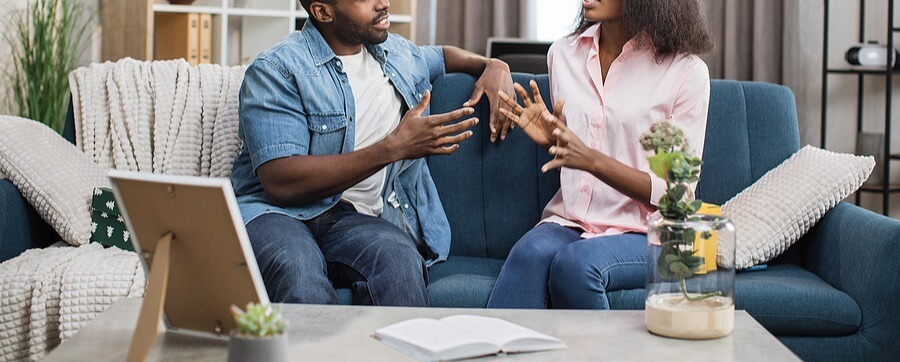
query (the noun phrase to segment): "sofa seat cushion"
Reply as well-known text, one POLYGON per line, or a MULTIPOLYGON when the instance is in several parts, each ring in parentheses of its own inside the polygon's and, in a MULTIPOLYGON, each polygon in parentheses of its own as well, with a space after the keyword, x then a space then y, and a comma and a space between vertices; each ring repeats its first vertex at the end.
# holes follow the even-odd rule
MULTIPOLYGON (((855 301, 847 294, 833 287, 808 270, 793 264, 770 265, 766 271, 740 272, 736 275, 735 297, 737 309, 745 310, 770 332, 775 335, 830 336, 841 336, 855 333, 861 326, 861 310, 855 301)), ((645 289, 609 291, 608 296, 612 309, 644 309, 645 289)))
POLYGON ((488 258, 457 256, 450 256, 447 261, 433 265, 429 270, 429 282, 428 291, 431 307, 480 308, 485 308, 491 292, 504 260, 488 258))
POLYGON ((775 335, 832 336, 848 335, 857 332, 861 325, 861 311, 859 306, 848 294, 836 289, 811 272, 797 265, 791 264, 770 265, 766 271, 737 273, 735 284, 735 292, 736 308, 746 310, 770 332, 775 335))
MULTIPOLYGON (((435 264, 429 270, 429 279, 428 292, 431 307, 466 308, 485 308, 491 291, 498 276, 504 260, 476 257, 450 256, 447 261, 435 264)), ((346 305, 352 305, 352 291, 348 288, 336 289, 339 304, 346 305)))

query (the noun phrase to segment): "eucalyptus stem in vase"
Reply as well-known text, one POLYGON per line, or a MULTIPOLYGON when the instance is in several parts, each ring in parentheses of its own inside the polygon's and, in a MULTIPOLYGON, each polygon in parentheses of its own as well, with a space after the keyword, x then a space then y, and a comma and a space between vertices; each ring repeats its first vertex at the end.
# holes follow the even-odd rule
MULTIPOLYGON (((666 182, 668 189, 658 203, 658 211, 664 219, 672 221, 688 221, 696 219, 695 215, 702 205, 702 201, 695 199, 690 185, 699 181, 702 162, 700 158, 693 155, 683 131, 669 121, 662 121, 651 126, 650 130, 642 135, 640 142, 644 150, 656 153, 648 159, 651 171, 666 182)), ((680 291, 686 301, 695 302, 723 294, 720 290, 692 297, 687 291, 686 280, 692 277, 705 264, 705 257, 697 255, 698 251, 694 247, 698 233, 690 228, 663 226, 660 235, 661 252, 656 262, 657 273, 665 279, 678 281, 680 291)), ((701 231, 698 236, 704 240, 709 240, 712 236, 709 231, 701 231)))

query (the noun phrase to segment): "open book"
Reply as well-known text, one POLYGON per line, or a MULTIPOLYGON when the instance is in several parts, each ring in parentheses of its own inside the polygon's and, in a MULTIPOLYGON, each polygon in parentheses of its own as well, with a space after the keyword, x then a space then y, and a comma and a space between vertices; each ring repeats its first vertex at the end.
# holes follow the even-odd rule
POLYGON ((437 320, 422 318, 412 319, 390 325, 375 331, 375 338, 417 359, 427 361, 460 359, 502 353, 517 353, 568 348, 566 344, 557 338, 543 334, 498 318, 469 315, 454 315, 437 320))

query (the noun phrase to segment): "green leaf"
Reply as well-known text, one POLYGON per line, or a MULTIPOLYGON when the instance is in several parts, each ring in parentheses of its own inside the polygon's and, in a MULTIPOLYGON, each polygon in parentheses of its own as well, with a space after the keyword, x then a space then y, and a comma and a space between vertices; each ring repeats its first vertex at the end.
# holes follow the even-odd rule
POLYGON ((691 214, 695 213, 698 210, 702 207, 702 201, 700 200, 694 200, 690 205, 691 214))
POLYGON ((657 267, 657 271, 660 276, 661 277, 665 279, 670 280, 675 279, 676 275, 669 270, 667 265, 658 265, 657 267))
POLYGON ((668 255, 664 255, 665 262, 667 265, 679 260, 679 258, 677 255, 669 254, 668 255))
POLYGON ((682 184, 679 184, 669 190, 669 196, 675 200, 681 200, 684 196, 687 190, 686 186, 682 184))
POLYGON ((661 178, 666 179, 666 177, 672 164, 672 159, 678 156, 676 153, 664 152, 660 152, 653 156, 648 158, 649 163, 651 171, 656 175, 661 178))
POLYGON ((677 277, 686 279, 692 277, 693 273, 688 266, 681 262, 676 262, 669 265, 669 270, 673 272, 677 277))

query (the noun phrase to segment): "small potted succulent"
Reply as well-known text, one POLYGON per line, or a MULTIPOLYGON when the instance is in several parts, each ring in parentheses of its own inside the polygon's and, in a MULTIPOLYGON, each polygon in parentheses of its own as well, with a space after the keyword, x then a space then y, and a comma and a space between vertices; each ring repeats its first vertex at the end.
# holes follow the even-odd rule
POLYGON ((651 216, 648 229, 648 277, 646 290, 645 315, 646 326, 653 333, 669 337, 691 339, 717 338, 730 334, 733 328, 734 318, 733 292, 734 288, 734 255, 735 229, 728 218, 712 215, 700 215, 701 201, 694 198, 691 185, 699 181, 702 160, 693 154, 682 130, 667 120, 655 124, 642 137, 640 142, 644 150, 656 153, 648 159, 652 172, 666 181, 667 189, 658 204, 658 212, 651 216))
POLYGON ((288 342, 285 330, 285 324, 280 308, 261 304, 249 303, 244 311, 233 304, 230 309, 238 328, 231 332, 229 344, 228 362, 267 361, 288 361, 288 342))

